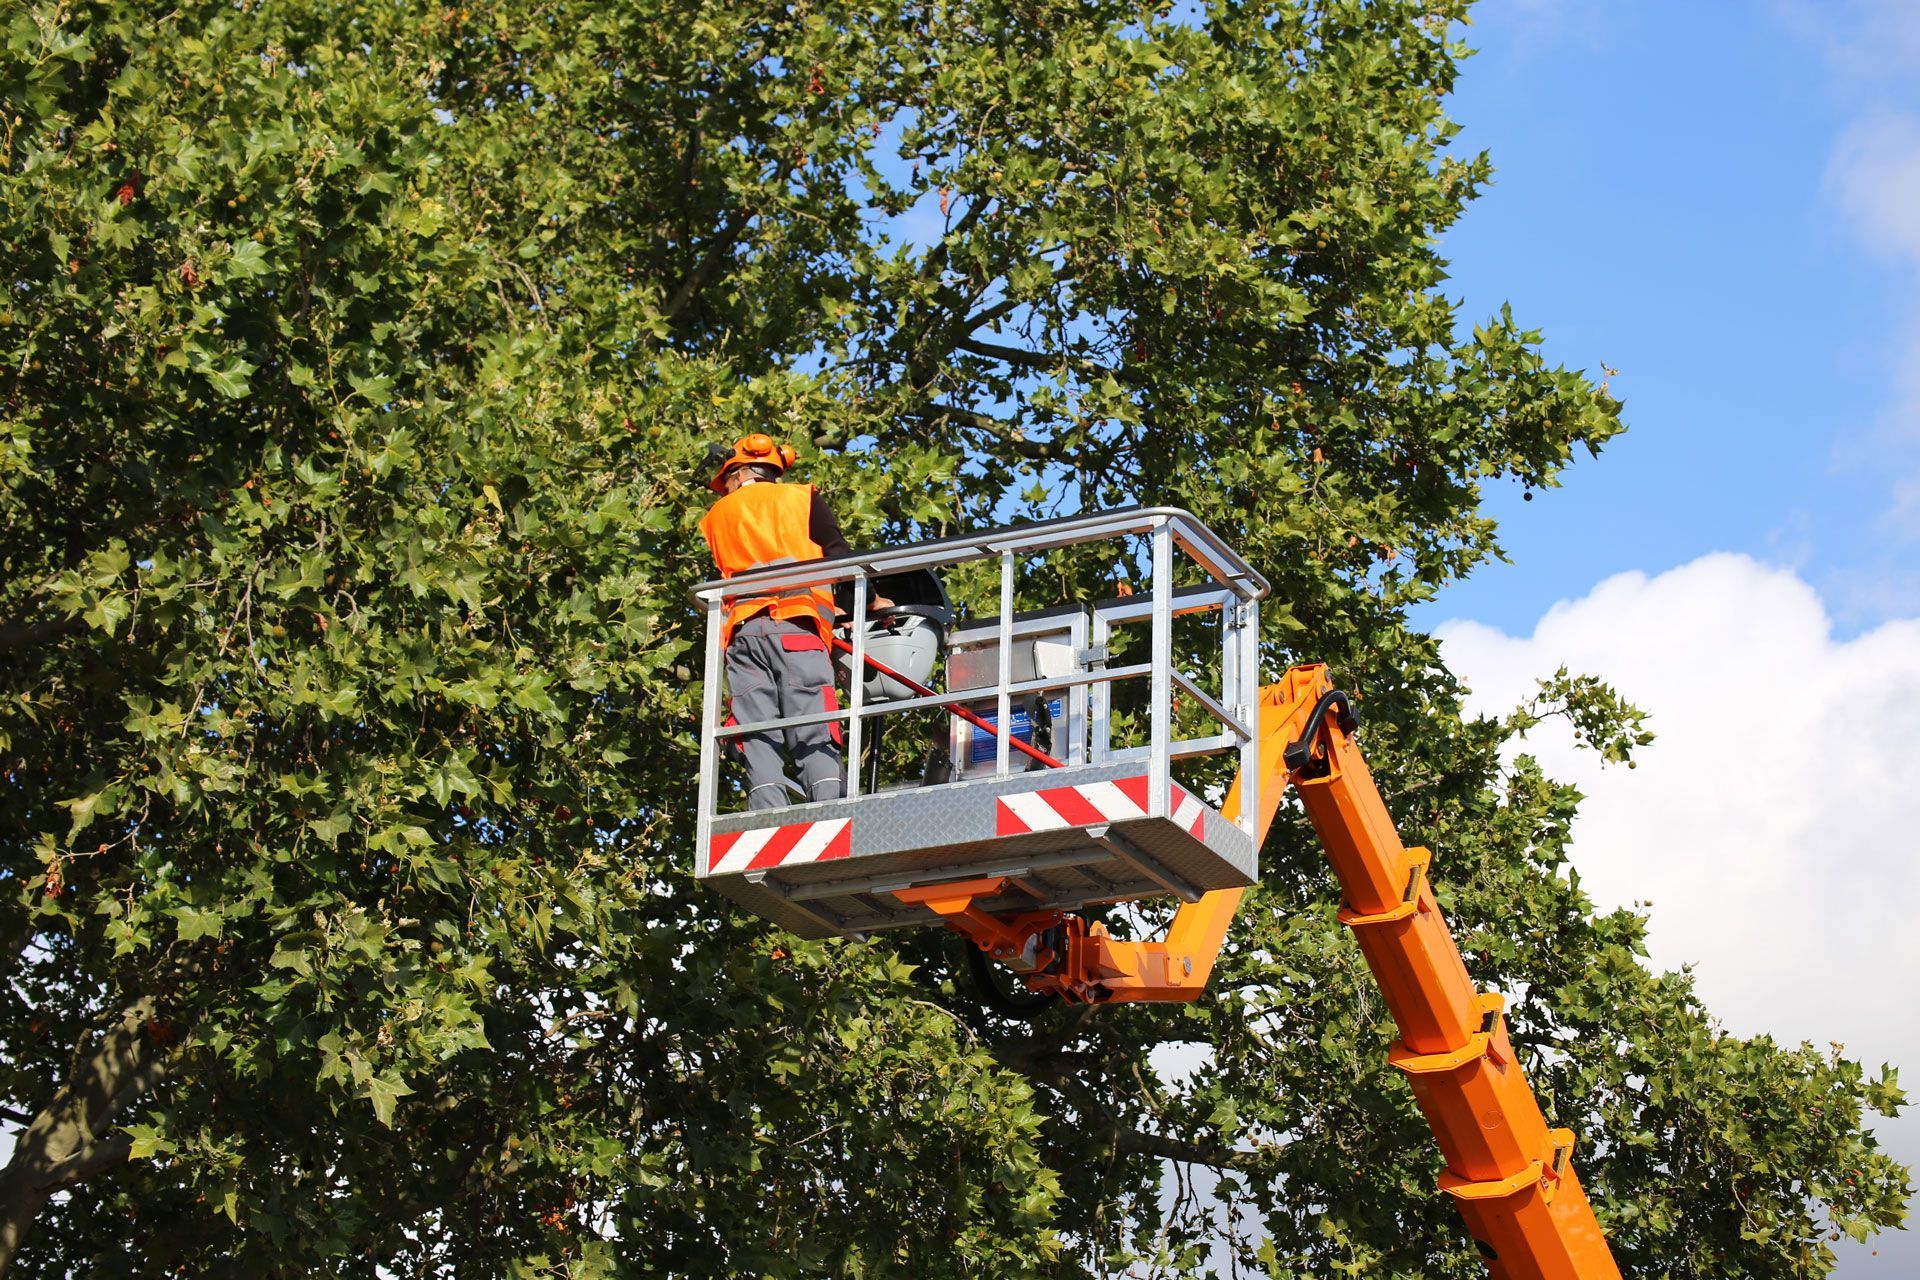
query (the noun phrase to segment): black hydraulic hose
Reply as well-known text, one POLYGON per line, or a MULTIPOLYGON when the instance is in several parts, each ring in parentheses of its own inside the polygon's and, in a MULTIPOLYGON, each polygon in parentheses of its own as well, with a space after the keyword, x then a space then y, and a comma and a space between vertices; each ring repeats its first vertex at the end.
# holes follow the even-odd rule
MULTIPOLYGON (((879 791, 879 781, 882 761, 880 751, 885 734, 886 724, 883 720, 874 724, 870 738, 866 742, 864 750, 869 762, 867 789, 868 795, 879 791)), ((857 764, 849 767, 858 768, 857 764)))
POLYGON ((963 940, 969 971, 982 999, 995 1011, 1008 1016, 1027 1018, 1033 1017, 1059 1003, 1059 995, 1052 993, 1013 992, 1004 988, 994 979, 995 968, 985 953, 976 944, 963 940))
MULTIPOLYGON (((1284 748, 1283 761, 1290 772, 1306 771, 1313 762, 1313 750, 1325 730, 1326 717, 1331 710, 1340 729, 1350 734, 1357 728, 1358 722, 1347 693, 1338 689, 1329 691, 1320 698, 1309 716, 1299 739, 1284 748)), ((1323 755, 1319 769, 1306 776, 1323 776, 1331 767, 1323 755)))

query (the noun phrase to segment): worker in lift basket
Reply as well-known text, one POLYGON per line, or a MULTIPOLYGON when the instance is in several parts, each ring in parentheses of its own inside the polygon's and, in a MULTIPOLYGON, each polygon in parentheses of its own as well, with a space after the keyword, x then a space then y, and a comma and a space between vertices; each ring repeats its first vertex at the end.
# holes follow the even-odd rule
MULTIPOLYGON (((732 600, 723 626, 722 641, 732 723, 750 724, 838 708, 829 644, 836 611, 831 591, 825 587, 802 587, 732 600)), ((700 524, 722 578, 758 568, 848 554, 850 550, 832 513, 811 485, 781 483, 783 474, 797 459, 795 450, 759 432, 740 438, 729 455, 714 446, 717 467, 708 487, 721 494, 700 524)), ((786 728, 784 742, 801 779, 797 788, 785 774, 779 731, 745 734, 735 740, 746 764, 749 809, 775 808, 788 802, 789 789, 815 801, 835 799, 844 794, 839 748, 844 736, 838 721, 786 728)))

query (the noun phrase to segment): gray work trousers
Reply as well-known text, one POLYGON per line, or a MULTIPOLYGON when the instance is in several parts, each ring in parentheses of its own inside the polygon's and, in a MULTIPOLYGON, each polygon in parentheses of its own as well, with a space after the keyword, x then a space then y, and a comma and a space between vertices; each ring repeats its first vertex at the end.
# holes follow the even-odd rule
MULTIPOLYGON (((818 630, 774 619, 762 613, 738 625, 725 652, 725 672, 733 721, 745 725, 838 708, 831 658, 818 630)), ((839 723, 830 721, 734 738, 746 766, 749 809, 768 809, 791 803, 789 790, 800 791, 809 800, 831 800, 844 795, 839 746, 843 734, 839 723), (781 737, 800 776, 803 790, 794 787, 785 773, 781 737)))

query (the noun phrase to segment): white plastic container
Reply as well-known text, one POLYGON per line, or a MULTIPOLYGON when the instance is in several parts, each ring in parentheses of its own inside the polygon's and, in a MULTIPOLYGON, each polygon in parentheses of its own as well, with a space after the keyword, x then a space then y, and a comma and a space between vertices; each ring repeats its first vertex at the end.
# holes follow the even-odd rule
MULTIPOLYGON (((865 649, 868 656, 903 676, 924 686, 929 682, 943 642, 942 629, 938 622, 915 611, 913 606, 903 606, 880 615, 865 624, 865 649)), ((911 687, 870 667, 866 673, 864 695, 868 704, 912 698, 919 695, 911 687)), ((852 655, 842 654, 840 660, 843 676, 850 668, 852 655)))

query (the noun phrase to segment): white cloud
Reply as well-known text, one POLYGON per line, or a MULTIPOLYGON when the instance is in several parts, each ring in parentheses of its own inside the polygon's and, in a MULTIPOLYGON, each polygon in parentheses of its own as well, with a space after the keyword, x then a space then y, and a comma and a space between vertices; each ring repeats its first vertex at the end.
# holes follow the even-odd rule
MULTIPOLYGON (((1458 619, 1438 627, 1444 661, 1471 688, 1470 709, 1499 717, 1527 699, 1560 666, 1606 678, 1651 716, 1658 740, 1637 753, 1637 767, 1604 766, 1556 720, 1536 728, 1524 746, 1557 778, 1577 784, 1585 795, 1574 830, 1573 861, 1588 892, 1605 908, 1651 901, 1651 960, 1663 969, 1692 964, 1704 1004, 1736 1035, 1768 1033, 1785 1042, 1841 1043, 1872 1072, 1882 1062, 1909 1064, 1908 1086, 1920 1082, 1920 831, 1920 618, 1898 619, 1852 639, 1837 639, 1822 597, 1795 572, 1742 555, 1713 554, 1657 576, 1631 572, 1607 579, 1583 597, 1554 605, 1527 637, 1458 619)), ((1864 1247, 1842 1241, 1836 1280, 1909 1280, 1920 1271, 1920 1238, 1904 1232, 1877 1236, 1864 1247)), ((1875 1126, 1895 1158, 1920 1162, 1920 1108, 1875 1126)), ((1164 1045, 1152 1057, 1163 1078, 1184 1081, 1208 1056, 1201 1047, 1164 1045)))
MULTIPOLYGON (((1774 0, 1785 26, 1825 57, 1835 96, 1852 104, 1853 119, 1832 144, 1827 173, 1827 191, 1847 228, 1871 253, 1892 264, 1899 316, 1878 344, 1886 351, 1891 393, 1884 418, 1874 433, 1877 449, 1890 444, 1901 451, 1891 464, 1912 483, 1917 463, 1907 450, 1920 436, 1920 308, 1911 299, 1920 289, 1920 102, 1912 69, 1920 63, 1920 4, 1914 0, 1774 0)), ((1911 544, 1914 533, 1902 498, 1883 517, 1883 527, 1897 539, 1911 544)))
POLYGON ((1828 183, 1851 221, 1853 229, 1870 250, 1920 266, 1920 114, 1883 108, 1859 117, 1839 138, 1833 149, 1828 172, 1828 183))
POLYGON ((1524 56, 1539 54, 1564 41, 1576 41, 1590 50, 1604 48, 1611 28, 1609 9, 1590 0, 1482 0, 1473 13, 1473 28, 1489 32, 1505 29, 1514 41, 1518 52, 1524 56))
MULTIPOLYGON (((1610 578, 1582 598, 1555 605, 1526 638, 1465 621, 1439 627, 1445 660, 1473 689, 1470 706, 1503 715, 1560 666, 1604 677, 1650 714, 1659 740, 1639 753, 1637 769, 1603 766, 1555 721, 1534 730, 1526 746, 1554 776, 1577 784, 1586 796, 1574 829, 1573 861, 1587 890, 1605 907, 1651 901, 1649 951, 1661 968, 1693 964, 1702 1001, 1736 1034, 1770 1033, 1787 1042, 1840 1043, 1872 1071, 1882 1062, 1907 1066, 1908 1089, 1920 1082, 1920 835, 1920 618, 1903 617, 1850 640, 1835 638, 1824 600, 1794 572, 1740 555, 1714 554, 1654 577, 1634 572, 1610 578)), ((1867 1247, 1843 1243, 1836 1280, 1908 1280, 1920 1272, 1920 1237, 1902 1231, 1876 1237, 1867 1247)), ((1920 1108, 1910 1107, 1897 1119, 1875 1121, 1882 1142, 1894 1157, 1920 1166, 1920 1108)))
POLYGON ((1653 577, 1625 573, 1548 612, 1530 637, 1514 637, 1472 622, 1451 622, 1440 628, 1446 661, 1473 689, 1474 708, 1499 715, 1531 695, 1534 680, 1561 666, 1604 677, 1651 715, 1658 738, 1631 771, 1577 750, 1558 721, 1535 731, 1528 745, 1554 775, 1576 783, 1587 796, 1574 831, 1574 862, 1588 890, 1605 906, 1652 901, 1650 949, 1663 967, 1694 963, 1702 999, 1737 1033, 1770 1032, 1789 1041, 1839 1041, 1868 1062, 1920 1063, 1920 931, 1914 919, 1920 888, 1920 618, 1889 622, 1853 640, 1836 640, 1820 596, 1793 572, 1722 553, 1653 577))
MULTIPOLYGON (((1894 264, 1909 290, 1920 289, 1920 112, 1883 106, 1863 113, 1839 136, 1832 149, 1827 174, 1827 188, 1852 233, 1869 252, 1894 264)), ((1885 439, 1908 442, 1920 436, 1920 308, 1909 302, 1894 332, 1885 336, 1893 385, 1885 439)), ((1914 535, 1913 493, 1920 488, 1920 480, 1905 480, 1886 521, 1891 531, 1910 540, 1914 535)), ((1920 32, 1920 4, 1913 5, 1915 29, 1920 32)))
POLYGON ((1776 0, 1776 7, 1790 29, 1820 49, 1836 71, 1849 83, 1856 84, 1909 74, 1920 53, 1920 7, 1911 0, 1776 0))

